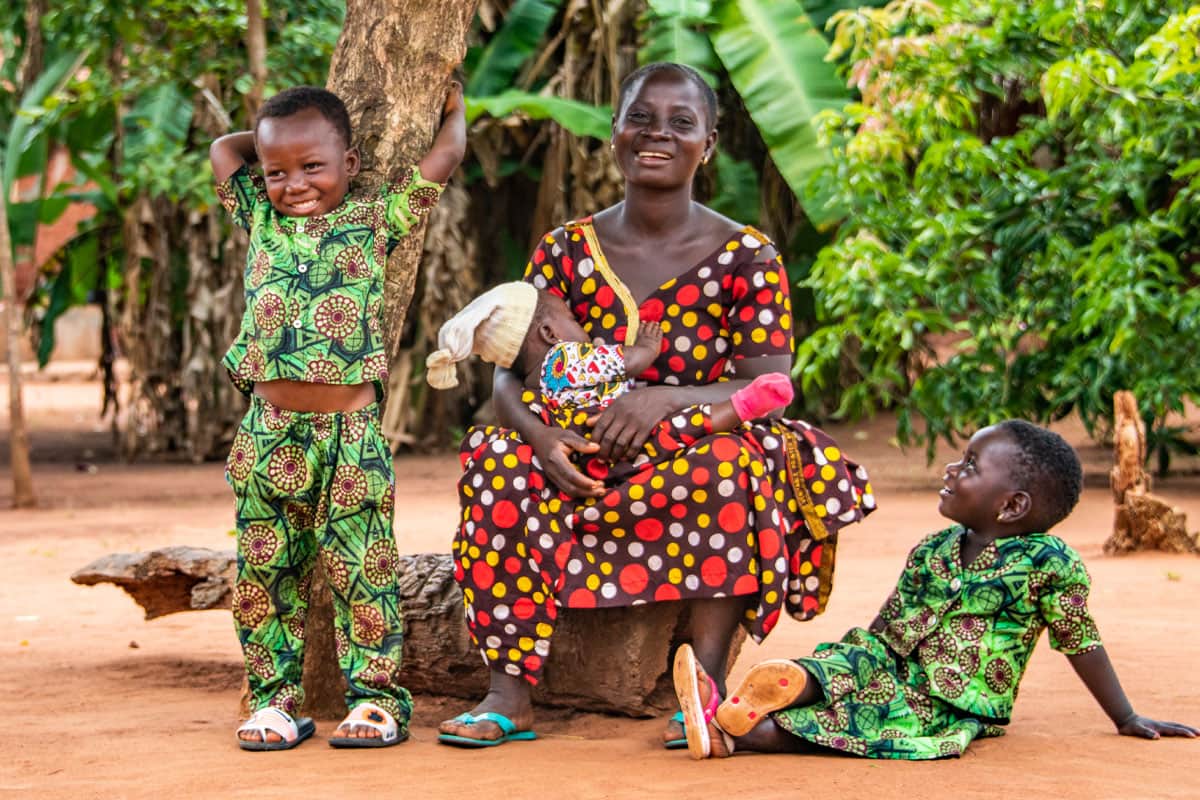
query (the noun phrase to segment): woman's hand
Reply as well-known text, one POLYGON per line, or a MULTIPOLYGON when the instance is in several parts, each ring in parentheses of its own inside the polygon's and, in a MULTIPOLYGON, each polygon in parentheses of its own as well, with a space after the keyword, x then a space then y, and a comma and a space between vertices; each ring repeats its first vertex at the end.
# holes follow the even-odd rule
POLYGON ((538 425, 524 435, 533 449, 548 479, 563 492, 572 497, 601 497, 605 492, 604 484, 580 472, 570 460, 572 452, 593 454, 599 449, 598 445, 585 439, 572 431, 552 426, 538 425))
POLYGON ((1195 738, 1200 734, 1200 730, 1183 724, 1153 720, 1134 713, 1117 725, 1119 735, 1132 736, 1149 739, 1157 739, 1163 736, 1169 736, 1195 738))
POLYGON ((659 422, 682 407, 672 388, 664 386, 655 386, 635 389, 619 397, 599 415, 589 418, 588 423, 594 425, 591 442, 598 445, 597 455, 604 460, 615 462, 634 458, 659 422))

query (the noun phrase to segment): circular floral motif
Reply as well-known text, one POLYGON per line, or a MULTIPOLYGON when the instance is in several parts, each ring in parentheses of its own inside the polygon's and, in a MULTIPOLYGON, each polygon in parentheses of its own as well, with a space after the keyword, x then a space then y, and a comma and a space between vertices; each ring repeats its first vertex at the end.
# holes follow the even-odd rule
POLYGON ((394 660, 384 657, 377 657, 369 661, 357 675, 359 682, 377 688, 387 688, 393 685, 393 676, 397 673, 398 666, 394 660))
POLYGON ((286 712, 290 715, 295 715, 299 710, 303 697, 302 691, 298 686, 291 685, 285 687, 273 697, 270 703, 272 707, 278 708, 286 712))
POLYGON ((906 695, 906 703, 914 715, 923 722, 927 723, 932 719, 933 713, 932 702, 930 698, 922 694, 917 694, 909 692, 906 695))
POLYGON ((343 379, 343 373, 334 361, 326 359, 313 359, 306 365, 305 380, 311 383, 326 384, 341 384, 343 379))
POLYGON ((279 547, 279 538, 276 532, 267 525, 255 523, 248 526, 241 534, 239 548, 244 559, 255 566, 262 566, 270 562, 279 547))
POLYGON ((409 195, 409 208, 412 213, 417 216, 422 216, 428 213, 437 204, 440 194, 435 188, 424 186, 414 189, 409 195))
POLYGON ((346 221, 352 224, 371 227, 378 227, 382 222, 382 217, 379 208, 374 205, 367 205, 358 205, 346 216, 346 221))
POLYGON ((950 756, 959 756, 962 752, 962 747, 959 743, 951 741, 944 741, 939 744, 939 755, 947 757, 950 756))
POLYGON ((309 475, 303 449, 296 445, 284 445, 272 452, 268 464, 268 474, 274 486, 284 492, 293 492, 307 483, 309 475))
POLYGON ((865 755, 867 750, 865 741, 856 737, 838 736, 818 736, 814 738, 816 743, 829 748, 859 755, 865 755))
POLYGON ((236 620, 243 628, 256 628, 266 617, 270 611, 271 604, 269 595, 265 589, 254 584, 246 582, 238 582, 235 587, 232 602, 233 612, 236 620))
POLYGON ((248 478, 256 461, 256 453, 254 448, 253 439, 250 435, 244 432, 239 432, 234 439, 227 462, 227 469, 230 475, 237 481, 243 481, 248 478))
POLYGON ((309 569, 298 582, 296 586, 297 595, 304 605, 310 604, 311 599, 313 578, 314 572, 309 569))
POLYGON ((949 633, 939 632, 931 635, 924 640, 919 647, 918 658, 923 665, 942 664, 952 663, 956 660, 958 653, 957 643, 949 633))
POLYGON ((265 292, 254 300, 254 316, 256 324, 265 333, 273 332, 282 326, 285 320, 285 305, 282 297, 273 292, 265 292))
POLYGON ((1082 617, 1087 615, 1088 611, 1087 605, 1088 593, 1088 587, 1080 582, 1068 587, 1059 597, 1059 604, 1064 613, 1071 617, 1082 617))
POLYGON ((1050 629, 1054 639, 1061 648, 1070 650, 1079 646, 1083 641, 1082 625, 1078 619, 1062 619, 1051 623, 1050 629))
POLYGON ((271 679, 276 673, 274 664, 270 656, 270 652, 263 646, 253 642, 245 644, 244 655, 247 669, 255 675, 264 679, 271 679))
POLYGON ((325 494, 322 494, 318 501, 318 503, 314 513, 313 522, 314 529, 321 530, 325 528, 328 522, 328 503, 325 494))
POLYGON ((256 288, 266 281, 271 269, 271 263, 269 254, 265 251, 259 250, 255 255, 251 264, 247 280, 248 288, 256 288))
POLYGON ((303 232, 310 237, 320 239, 330 231, 330 223, 325 215, 309 216, 303 224, 303 232))
POLYGON ((984 672, 985 680, 990 690, 998 694, 1006 693, 1011 688, 1015 674, 1012 665, 1004 659, 997 658, 988 663, 984 672))
POLYGON ((814 716, 821 727, 827 730, 834 731, 843 731, 848 727, 849 721, 849 717, 846 708, 841 704, 835 704, 814 713, 814 716))
POLYGON ((341 628, 337 628, 334 633, 335 643, 335 654, 340 659, 345 657, 349 652, 349 641, 345 633, 341 628))
POLYGON ((938 557, 929 558, 928 565, 931 573, 945 580, 950 580, 953 575, 953 569, 949 559, 938 557))
POLYGON ((959 654, 958 663, 960 669, 965 673, 973 675, 977 673, 981 662, 980 647, 972 645, 963 649, 959 654))
POLYGON ((347 278, 353 280, 370 277, 370 268, 366 258, 361 249, 356 246, 346 246, 334 257, 334 264, 343 274, 347 278))
POLYGON ((287 628, 290 634, 295 638, 301 640, 305 639, 305 618, 303 614, 297 613, 290 617, 287 623, 287 628))
POLYGON ((284 508, 285 516, 289 525, 293 530, 302 531, 312 528, 313 518, 312 511, 307 505, 299 503, 287 503, 284 508))
POLYGON ((389 484, 385 489, 383 496, 380 500, 379 507, 380 512, 386 517, 390 518, 393 513, 394 507, 394 498, 395 494, 393 485, 389 484))
POLYGON ((342 556, 331 550, 325 550, 323 556, 325 569, 331 585, 339 594, 345 594, 349 586, 349 569, 342 556))
POLYGON ((266 358, 261 349, 256 344, 252 343, 247 346, 246 352, 237 368, 238 376, 250 381, 257 381, 265 375, 266 365, 266 358))
POLYGON ((352 605, 353 637, 356 641, 366 644, 374 644, 380 641, 386 633, 385 623, 381 612, 368 605, 352 605))
POLYGON ((292 423, 293 417, 293 412, 274 406, 267 406, 264 410, 262 417, 264 426, 269 430, 276 431, 285 429, 292 423))
POLYGON ((891 676, 885 672, 880 671, 873 674, 871 678, 857 693, 858 698, 863 702, 875 705, 889 704, 895 696, 896 690, 895 684, 891 676))
POLYGON ((313 318, 316 329, 323 335, 338 341, 343 341, 348 338, 355 332, 361 313, 356 303, 350 297, 340 294, 332 294, 318 304, 313 314, 313 318))
POLYGON ((367 580, 376 587, 389 587, 394 582, 398 566, 398 558, 396 549, 391 540, 380 540, 373 544, 367 551, 364 558, 364 569, 367 580))
POLYGON ((346 464, 338 467, 335 471, 332 488, 332 496, 333 502, 342 507, 353 507, 359 505, 367 494, 368 484, 366 473, 362 468, 352 464, 346 464))
POLYGON ((333 423, 330 415, 322 414, 317 414, 312 417, 312 429, 315 441, 325 441, 332 435, 333 429, 333 423))
POLYGON ((906 738, 907 734, 903 731, 889 728, 886 728, 880 731, 880 738, 885 739, 899 739, 906 738))
POLYGON ((341 432, 343 441, 360 441, 365 431, 367 423, 366 415, 360 412, 347 415, 344 420, 341 432))
POLYGON ((389 373, 387 362, 385 354, 380 353, 366 357, 363 361, 362 372, 362 379, 366 381, 386 383, 388 379, 389 373))
POLYGON ((980 640, 986 631, 987 627, 986 622, 980 617, 973 615, 962 615, 953 620, 952 627, 954 633, 960 638, 972 642, 980 640))
POLYGON ((955 698, 961 695, 965 687, 965 682, 961 674, 957 669, 950 667, 938 667, 933 674, 933 681, 939 692, 946 698, 955 698))

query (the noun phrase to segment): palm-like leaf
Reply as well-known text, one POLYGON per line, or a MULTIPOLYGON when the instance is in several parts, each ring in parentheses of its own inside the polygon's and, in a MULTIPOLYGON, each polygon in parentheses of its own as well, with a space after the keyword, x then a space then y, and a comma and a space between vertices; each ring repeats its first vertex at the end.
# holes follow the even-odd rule
POLYGON ((719 0, 713 11, 718 25, 712 36, 713 45, 769 149, 771 157, 815 225, 822 226, 836 221, 839 215, 809 183, 813 175, 830 158, 828 149, 820 146, 814 119, 822 111, 841 108, 851 96, 826 59, 828 44, 812 25, 801 4, 792 0, 719 0))
POLYGON ((720 65, 709 38, 701 29, 711 22, 712 0, 649 0, 643 20, 645 28, 641 36, 642 44, 639 50, 639 64, 664 61, 685 64, 696 69, 710 86, 717 88, 719 81, 717 75, 720 65))
POLYGON ((488 96, 497 94, 512 87, 514 77, 528 58, 536 54, 538 46, 561 5, 561 0, 519 0, 507 13, 499 30, 490 40, 480 56, 465 87, 465 94, 473 96, 488 96))
POLYGON ((552 119, 565 129, 579 136, 589 136, 603 140, 608 138, 611 128, 611 109, 606 106, 595 106, 582 102, 551 96, 545 96, 517 90, 510 90, 494 96, 477 97, 469 96, 465 98, 467 123, 473 122, 483 112, 499 118, 518 111, 533 119, 552 119))

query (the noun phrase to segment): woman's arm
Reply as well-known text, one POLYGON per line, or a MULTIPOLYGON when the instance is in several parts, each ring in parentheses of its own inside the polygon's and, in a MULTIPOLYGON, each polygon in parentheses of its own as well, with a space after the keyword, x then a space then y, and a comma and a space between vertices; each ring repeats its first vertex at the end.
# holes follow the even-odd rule
POLYGON ((1157 740, 1162 735, 1194 738, 1200 735, 1200 730, 1178 723, 1158 721, 1137 715, 1121 687, 1112 664, 1103 647, 1098 647, 1085 653, 1067 656, 1076 673, 1116 727, 1119 734, 1157 740))
POLYGON ((424 179, 436 183, 445 183, 464 157, 466 142, 465 111, 461 85, 452 81, 443 109, 440 127, 430 149, 417 165, 424 179))
POLYGON ((594 453, 598 446, 572 431, 546 425, 521 402, 523 387, 521 379, 508 369, 497 367, 494 374, 493 389, 493 400, 499 422, 504 426, 516 430, 533 449, 549 480, 571 497, 603 496, 604 484, 580 472, 569 460, 573 452, 594 453))
POLYGON ((614 462, 633 458, 647 440, 658 422, 683 408, 702 403, 717 403, 725 401, 759 375, 775 372, 788 373, 791 359, 785 354, 734 360, 736 373, 732 380, 694 386, 679 386, 661 385, 639 388, 620 397, 602 413, 594 418, 592 441, 599 445, 598 453, 601 458, 614 462))
POLYGON ((210 159, 215 181, 221 184, 243 165, 256 163, 258 159, 255 144, 254 133, 250 131, 241 131, 222 136, 215 140, 210 147, 210 159))

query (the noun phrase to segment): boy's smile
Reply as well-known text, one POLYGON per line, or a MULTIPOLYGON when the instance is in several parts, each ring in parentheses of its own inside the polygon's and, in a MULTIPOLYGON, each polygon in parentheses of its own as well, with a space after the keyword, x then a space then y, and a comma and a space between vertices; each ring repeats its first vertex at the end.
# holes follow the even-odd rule
POLYGON ((1013 459, 1019 457, 1017 445, 1007 433, 995 427, 988 427, 980 430, 971 437, 961 459, 946 465, 940 497, 939 513, 977 532, 991 529, 997 525, 997 517, 1011 494, 1020 488, 1013 485, 1011 466, 1013 459))
POLYGON ((316 109, 306 109, 287 117, 269 117, 262 120, 256 130, 256 146, 263 170, 268 198, 275 209, 286 216, 303 217, 326 214, 340 205, 348 192, 350 179, 359 172, 359 158, 355 148, 346 149, 337 129, 316 109))

